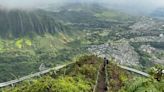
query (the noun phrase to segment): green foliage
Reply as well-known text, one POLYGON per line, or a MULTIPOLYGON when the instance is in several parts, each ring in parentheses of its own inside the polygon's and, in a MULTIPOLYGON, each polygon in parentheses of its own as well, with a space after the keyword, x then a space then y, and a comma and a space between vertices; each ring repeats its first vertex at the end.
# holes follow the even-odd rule
POLYGON ((91 85, 94 85, 96 79, 97 71, 99 67, 100 63, 101 65, 102 59, 97 57, 93 55, 91 56, 86 55, 79 58, 79 59, 76 63, 73 69, 75 70, 71 72, 70 75, 73 76, 81 75, 82 76, 89 81, 91 85))
POLYGON ((4 25, 0 25, 0 28, 1 32, 0 37, 7 38, 14 38, 27 36, 31 37, 35 36, 35 34, 43 35, 45 33, 49 33, 53 34, 58 32, 59 31, 64 31, 66 27, 61 23, 50 16, 50 13, 46 13, 48 12, 42 10, 30 11, 30 12, 19 10, 14 10, 6 12, 7 11, 0 10, 0 23, 4 25))
POLYGON ((23 40, 24 39, 19 39, 21 40, 17 40, 16 43, 15 43, 18 48, 22 48, 23 40))
POLYGON ((4 45, 3 41, 0 40, 0 51, 2 51, 4 47, 4 45))
POLYGON ((88 82, 77 77, 74 77, 76 78, 66 76, 64 77, 60 77, 57 79, 52 78, 52 77, 47 76, 45 77, 44 77, 38 80, 33 80, 33 83, 29 84, 30 83, 21 84, 24 86, 17 87, 11 90, 12 89, 5 90, 5 92, 90 92, 88 91, 92 89, 91 88, 88 82))
POLYGON ((95 67, 92 65, 83 65, 83 66, 78 69, 78 70, 81 74, 86 76, 86 77, 95 79, 96 77, 97 67, 95 67))
MULTIPOLYGON (((97 17, 94 15, 99 14, 101 15, 104 12, 110 13, 110 10, 107 9, 98 5, 80 5, 74 4, 69 6, 72 9, 68 9, 68 6, 62 8, 59 12, 52 12, 40 10, 29 11, 19 10, 12 10, 7 12, 0 10, 0 23, 4 25, 0 25, 0 53, 1 51, 0 58, 1 67, 0 69, 1 73, 0 78, 0 83, 9 80, 14 79, 10 74, 15 75, 18 77, 26 75, 38 71, 39 64, 45 63, 47 68, 70 61, 77 55, 87 53, 87 44, 98 44, 106 42, 110 38, 106 37, 100 37, 107 33, 99 34, 94 33, 96 29, 101 33, 104 29, 108 29, 116 24, 111 17, 111 22, 110 20, 104 21, 101 16, 97 17), (86 37, 86 32, 82 30, 89 30, 89 33, 93 33, 90 37, 86 37), (24 51, 31 52, 33 53, 24 53, 24 51)), ((94 68, 86 65, 85 67, 90 68, 94 71, 94 68)), ((112 12, 113 14, 117 15, 117 12, 112 12)), ((83 72, 88 71, 82 69, 83 72)))
POLYGON ((52 86, 53 88, 53 92, 89 92, 91 90, 91 86, 88 84, 90 83, 79 78, 74 78, 74 79, 71 77, 63 77, 65 78, 61 78, 57 79, 54 83, 56 84, 52 86))
POLYGON ((24 37, 10 40, 8 39, 1 39, 0 42, 0 61, 1 65, 0 71, 1 73, 0 78, 0 82, 3 82, 11 80, 16 78, 17 77, 21 77, 39 71, 39 67, 43 62, 46 66, 46 68, 49 68, 54 66, 58 64, 62 64, 66 62, 71 61, 73 57, 74 57, 81 54, 87 53, 86 49, 88 48, 86 47, 80 46, 80 44, 76 45, 75 46, 76 42, 70 42, 68 41, 72 41, 71 37, 67 37, 69 36, 67 35, 62 34, 63 38, 68 39, 67 42, 67 43, 62 41, 61 37, 60 39, 61 34, 61 32, 59 36, 59 34, 54 35, 48 34, 42 37, 37 35, 37 36, 31 39, 27 37, 24 37))
POLYGON ((143 78, 137 77, 139 78, 135 78, 132 80, 127 82, 125 86, 126 87, 121 88, 123 89, 119 91, 122 92, 163 92, 164 90, 164 84, 163 86, 164 82, 163 80, 161 81, 157 81, 153 79, 147 78, 143 78))
POLYGON ((131 80, 131 79, 133 75, 132 75, 128 72, 120 68, 114 63, 113 64, 111 60, 110 63, 107 67, 108 74, 109 78, 108 77, 109 82, 108 80, 109 86, 109 90, 110 88, 109 92, 118 92, 119 90, 120 89, 124 86, 126 81, 131 80))
POLYGON ((32 41, 28 39, 26 41, 25 39, 25 43, 29 46, 32 46, 32 41))
MULTIPOLYGON (((0 25, 0 36, 3 40, 0 40, 0 81, 4 82, 19 77, 29 74, 33 72, 37 72, 39 67, 42 63, 46 64, 46 68, 49 68, 57 64, 61 64, 71 60, 77 55, 87 53, 87 44, 101 44, 106 42, 110 39, 111 40, 118 40, 124 38, 130 39, 135 36, 143 36, 146 34, 137 34, 133 33, 123 34, 128 30, 130 25, 133 25, 133 22, 128 23, 129 21, 134 20, 131 16, 120 12, 116 12, 112 10, 109 10, 94 4, 93 6, 82 5, 76 4, 68 6, 72 8, 67 9, 68 7, 64 7, 58 12, 51 12, 39 10, 26 12, 27 11, 15 10, 7 12, 0 10, 0 23, 4 25, 0 25), (86 35, 86 29, 90 36, 86 35), (109 28, 111 32, 108 32, 109 28), (105 33, 104 30, 107 30, 105 33)), ((26 83, 22 83, 18 84, 16 88, 11 89, 4 91, 11 92, 69 92, 90 92, 95 82, 98 67, 103 61, 95 56, 83 56, 75 63, 77 64, 68 67, 63 70, 59 71, 57 75, 51 74, 51 77, 49 76, 41 78, 26 83)), ((150 91, 151 87, 153 92, 163 91, 163 82, 157 82, 153 80, 154 85, 151 85, 152 81, 148 79, 137 79, 133 81, 137 84, 130 82, 133 86, 128 88, 129 85, 125 85, 125 84, 125 82, 131 79, 130 74, 122 70, 114 64, 108 65, 109 75, 109 80, 111 91, 117 92, 121 87, 125 86, 125 89, 121 90, 127 92, 125 91, 133 92, 135 88, 135 90, 141 92, 150 91)), ((145 53, 141 52, 136 49, 141 45, 137 43, 134 47, 141 57, 140 56, 140 61, 143 66, 149 66, 153 64, 148 58, 152 57, 145 53)), ((159 45, 153 44, 153 46, 162 49, 164 45, 162 44, 159 45)), ((162 58, 163 54, 160 54, 158 56, 162 58)))
POLYGON ((26 81, 23 83, 18 84, 15 88, 8 88, 4 89, 4 92, 91 92, 93 89, 93 85, 95 84, 97 71, 99 67, 99 63, 100 64, 102 59, 95 56, 83 56, 79 58, 76 63, 70 66, 60 70, 59 74, 55 75, 51 74, 51 76, 45 76, 36 80, 37 79, 27 82, 29 81, 26 81), (61 74, 63 73, 63 70, 65 75, 61 74))
POLYGON ((130 19, 131 17, 126 14, 124 14, 124 13, 112 10, 108 11, 105 11, 101 13, 96 14, 95 16, 99 18, 112 20, 125 21, 130 19), (121 16, 123 17, 120 17, 121 16))
POLYGON ((20 49, 24 47, 24 46, 28 47, 26 46, 32 46, 32 41, 28 39, 20 39, 15 42, 16 47, 18 47, 20 49))

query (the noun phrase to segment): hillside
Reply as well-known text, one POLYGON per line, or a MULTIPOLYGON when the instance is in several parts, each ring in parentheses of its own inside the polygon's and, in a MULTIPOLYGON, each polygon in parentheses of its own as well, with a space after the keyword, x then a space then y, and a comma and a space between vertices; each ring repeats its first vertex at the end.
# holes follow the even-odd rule
POLYGON ((40 65, 45 64, 45 67, 48 68, 71 61, 73 57, 75 57, 81 54, 88 53, 88 46, 95 43, 90 40, 94 39, 94 35, 89 41, 87 35, 91 33, 91 34, 99 30, 109 29, 113 26, 115 26, 126 19, 128 15, 124 14, 125 18, 121 19, 116 19, 123 14, 108 9, 96 4, 91 5, 79 4, 69 4, 61 7, 58 11, 54 11, 49 8, 49 11, 40 9, 28 10, 29 11, 19 9, 7 10, 0 9, 0 24, 4 24, 0 26, 0 64, 1 68, 0 69, 1 74, 0 77, 0 81, 3 82, 7 81, 32 73, 39 71, 40 65), (110 16, 106 15, 110 14, 110 16))
POLYGON ((30 92, 31 90, 35 92, 46 92, 44 91, 51 92, 49 91, 56 92, 73 92, 78 91, 89 92, 93 90, 93 87, 95 84, 97 72, 98 69, 99 71, 99 65, 100 65, 102 61, 103 63, 102 59, 95 56, 83 56, 78 59, 75 64, 72 64, 63 69, 62 69, 54 74, 55 73, 50 73, 49 76, 44 76, 43 78, 37 79, 35 81, 35 79, 31 81, 33 83, 30 85, 26 84, 26 82, 17 85, 17 88, 11 89, 10 88, 5 91, 8 92, 19 92, 23 90, 21 89, 26 89, 25 92, 30 92), (23 84, 24 86, 21 85, 23 84))
POLYGON ((0 25, 1 23, 0 28, 1 34, 0 36, 4 38, 8 38, 19 37, 29 36, 31 37, 36 34, 43 35, 45 33, 49 33, 54 34, 58 32, 60 32, 66 30, 66 27, 61 23, 57 21, 51 17, 47 15, 45 11, 39 10, 30 11, 20 10, 4 10, 0 10, 0 25))
POLYGON ((130 72, 119 67, 112 61, 111 59, 109 64, 104 67, 103 64, 103 59, 95 56, 93 55, 86 55, 78 58, 75 63, 69 65, 64 68, 60 69, 60 70, 55 72, 53 71, 47 74, 42 76, 41 78, 36 78, 38 77, 28 80, 26 80, 18 84, 16 84, 14 88, 12 87, 7 87, 1 90, 4 92, 21 92, 22 90, 25 92, 32 92, 30 91, 39 92, 73 92, 77 91, 86 92, 92 92, 94 89, 94 92, 98 92, 102 91, 105 92, 105 90, 108 92, 138 92, 138 91, 142 92, 154 90, 156 92, 162 92, 164 89, 163 90, 163 85, 161 85, 163 82, 163 78, 162 81, 157 81, 153 78, 153 74, 151 78, 146 78, 132 72, 130 72))
POLYGON ((118 66, 120 65, 140 71, 149 72, 152 66, 161 65, 161 67, 156 69, 163 69, 164 61, 164 45, 163 47, 164 39, 164 21, 154 18, 146 16, 133 16, 120 11, 113 10, 96 3, 70 3, 60 7, 56 10, 53 6, 43 9, 23 10, 25 9, 12 9, 10 10, 0 9, 0 74, 0 82, 4 82, 16 79, 19 79, 27 75, 44 71, 74 61, 77 57, 86 54, 90 55, 81 57, 76 63, 60 70, 56 74, 54 71, 40 77, 27 80, 16 84, 16 87, 11 88, 11 87, 4 88, 4 92, 22 92, 23 89, 26 92, 48 92, 69 92, 67 91, 74 92, 90 92, 94 90, 101 91, 107 89, 111 92, 141 92, 150 91, 152 86, 155 92, 161 91, 163 92, 163 85, 159 87, 158 86, 163 83, 163 79, 159 82, 154 79, 155 74, 148 78, 146 78, 133 72, 131 72, 118 66), (110 60, 110 64, 105 67, 102 66, 103 59, 98 57, 114 58, 110 60))

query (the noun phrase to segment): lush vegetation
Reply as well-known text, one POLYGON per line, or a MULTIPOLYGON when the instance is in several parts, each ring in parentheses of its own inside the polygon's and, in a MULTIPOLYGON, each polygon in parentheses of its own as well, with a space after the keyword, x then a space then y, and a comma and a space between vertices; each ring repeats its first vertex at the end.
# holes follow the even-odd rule
POLYGON ((110 77, 108 78, 109 82, 108 84, 109 86, 109 92, 163 92, 164 90, 164 76, 160 76, 162 77, 160 81, 158 81, 155 79, 157 76, 157 71, 153 69, 164 69, 161 65, 156 65, 156 66, 149 69, 149 74, 152 75, 148 78, 142 77, 138 75, 135 75, 134 73, 123 70, 116 65, 117 64, 111 63, 107 66, 108 76, 110 77))
POLYGON ((87 49, 87 46, 81 46, 81 42, 79 41, 74 41, 73 38, 67 35, 60 33, 60 37, 56 37, 59 36, 56 34, 55 36, 48 34, 42 37, 41 36, 37 36, 34 38, 33 39, 29 38, 24 38, 12 40, 8 40, 0 39, 0 67, 1 65, 0 71, 1 73, 0 78, 0 82, 4 82, 7 81, 20 77, 39 71, 39 67, 42 63, 45 64, 46 68, 50 68, 55 66, 59 64, 63 64, 63 63, 71 61, 73 57, 75 57, 81 54, 83 54, 88 53, 86 49, 87 49))
POLYGON ((134 76, 135 75, 127 71, 122 69, 119 67, 114 63, 110 62, 111 63, 107 66, 108 76, 109 76, 108 79, 109 81, 108 82, 109 86, 108 84, 109 88, 109 92, 117 92, 123 87, 124 87, 126 81, 131 80, 134 76))
POLYGON ((152 78, 145 78, 137 77, 139 78, 135 78, 129 82, 129 81, 126 83, 125 88, 124 86, 120 92, 163 92, 164 90, 164 80, 160 81, 158 81, 152 78))
POLYGON ((14 88, 7 88, 3 91, 6 92, 42 92, 90 92, 92 91, 95 84, 97 72, 99 68, 99 65, 103 62, 102 59, 95 56, 82 56, 77 60, 75 64, 69 66, 61 70, 56 74, 52 74, 52 73, 47 76, 37 79, 35 79, 31 81, 26 81, 20 84, 19 84, 14 88))
POLYGON ((31 11, 29 12, 20 10, 6 11, 0 10, 0 22, 4 25, 0 25, 0 28, 1 32, 0 36, 4 38, 22 37, 29 35, 28 36, 32 37, 36 34, 40 34, 41 35, 47 32, 54 34, 55 33, 60 31, 64 31, 66 28, 63 24, 53 19, 52 17, 48 16, 46 12, 44 11, 31 11))
MULTIPOLYGON (((91 5, 75 4, 70 4, 61 8, 60 8, 58 12, 51 11, 37 10, 32 11, 16 10, 6 11, 0 10, 0 23, 4 25, 0 25, 0 78, 0 82, 8 81, 14 79, 21 77, 28 74, 38 72, 40 64, 44 64, 46 68, 54 67, 59 64, 63 64, 72 61, 74 57, 86 53, 89 45, 102 44, 107 42, 119 40, 123 38, 128 39, 135 37, 150 36, 157 36, 157 34, 150 33, 145 32, 141 33, 130 32, 127 30, 131 30, 130 26, 136 22, 137 18, 123 13, 112 10, 109 10, 103 7, 96 4, 91 5)), ((48 74, 43 77, 25 81, 23 83, 17 84, 15 88, 8 88, 4 89, 4 92, 70 92, 91 92, 95 83, 97 73, 99 65, 102 63, 102 59, 95 56, 83 56, 74 64, 62 69, 55 74, 52 72, 48 74)), ((107 67, 109 89, 113 92, 146 92, 144 91, 152 92, 163 92, 163 80, 157 81, 153 78, 145 78, 139 77, 133 78, 135 75, 123 70, 113 63, 110 63, 107 67)), ((145 42, 141 43, 133 43, 131 44, 140 57, 140 67, 145 68, 153 66, 155 63, 150 60, 151 56, 143 51, 139 50, 139 47, 143 44, 148 44, 145 42)), ((163 50, 163 43, 148 43, 155 47, 163 50)), ((157 57, 160 58, 164 56, 164 53, 157 53, 157 57)))
MULTIPOLYGON (((0 33, 1 31, 0 38, 0 71, 1 73, 0 78, 0 82, 11 80, 29 74, 39 71, 39 66, 44 63, 47 68, 53 67, 59 64, 63 64, 63 63, 71 61, 73 57, 74 57, 80 54, 88 53, 87 50, 88 45, 101 44, 107 42, 111 38, 115 38, 115 33, 109 29, 113 26, 113 30, 117 32, 116 30, 121 28, 116 27, 116 24, 125 25, 119 22, 127 19, 128 15, 124 14, 111 10, 105 8, 96 4, 91 5, 75 4, 69 4, 68 6, 64 6, 58 10, 60 12, 54 12, 42 10, 35 10, 31 11, 17 10, 6 11, 0 10, 0 23, 4 24, 0 26, 0 33), (104 15, 108 20, 104 21, 104 15), (121 15, 122 19, 116 19, 121 15), (112 15, 107 16, 105 15, 111 14, 112 15), (90 33, 92 35, 86 35, 90 33)), ((128 19, 131 20, 132 18, 128 19)))
POLYGON ((155 65, 155 66, 149 69, 148 70, 148 71, 150 75, 150 77, 149 78, 141 77, 134 77, 133 79, 126 81, 124 85, 119 92, 163 92, 164 90, 164 75, 159 75, 157 71, 162 70, 160 69, 164 69, 164 67, 161 65, 155 65), (160 80, 157 80, 158 77, 160 80))
MULTIPOLYGON (((84 55, 77 59, 75 63, 68 66, 60 70, 55 73, 53 71, 45 75, 40 78, 36 78, 28 80, 16 85, 15 87, 7 87, 1 90, 4 92, 53 92, 89 92, 93 91, 93 89, 96 83, 97 76, 99 69, 100 65, 102 64, 103 60, 102 58, 99 58, 93 55, 84 55)), ((149 72, 151 76, 151 77, 148 78, 142 77, 131 72, 124 70, 117 66, 114 62, 110 61, 110 63, 106 66, 107 71, 107 80, 108 91, 111 92, 163 92, 164 90, 164 78, 163 76, 159 82, 155 79, 157 75, 156 70, 153 69, 163 69, 163 67, 159 65, 155 66, 155 67, 150 69, 149 72)), ((101 76, 105 78, 106 76, 101 76)))

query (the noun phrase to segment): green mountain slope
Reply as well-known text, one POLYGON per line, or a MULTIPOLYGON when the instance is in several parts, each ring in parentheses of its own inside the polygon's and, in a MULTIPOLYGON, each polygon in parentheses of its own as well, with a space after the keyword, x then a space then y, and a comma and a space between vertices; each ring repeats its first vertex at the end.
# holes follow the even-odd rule
POLYGON ((53 34, 57 32, 64 31, 66 27, 62 24, 46 14, 47 13, 41 10, 28 11, 22 10, 9 10, 11 11, 0 10, 0 32, 1 32, 0 36, 5 38, 20 37, 27 36, 27 35, 31 36, 35 34, 37 34, 41 35, 45 33, 49 33, 53 34))
POLYGON ((99 65, 103 62, 102 59, 95 56, 82 56, 77 60, 75 64, 70 65, 67 67, 63 69, 61 69, 58 73, 57 71, 57 75, 53 74, 53 73, 48 76, 43 77, 35 80, 35 79, 30 82, 33 84, 28 85, 28 82, 25 82, 19 85, 19 83, 16 88, 8 88, 3 91, 6 92, 21 92, 22 90, 25 92, 32 92, 30 91, 37 92, 81 92, 90 92, 92 91, 96 81, 97 70, 99 69, 99 65))
MULTIPOLYGON (((0 78, 0 82, 8 81, 25 75, 39 71, 39 67, 43 62, 46 66, 48 68, 73 60, 71 59, 76 56, 81 54, 88 53, 88 46, 96 43, 103 43, 108 40, 108 36, 103 36, 107 33, 101 30, 107 30, 111 29, 111 26, 115 26, 118 24, 128 23, 127 18, 128 15, 107 9, 102 6, 95 4, 90 5, 82 4, 69 4, 62 7, 58 11, 48 10, 50 11, 42 10, 34 10, 30 11, 22 10, 0 10, 0 68, 1 73, 0 78), (102 35, 99 35, 99 31, 102 34, 102 35), (121 16, 121 19, 117 18, 121 16)), ((130 15, 128 20, 134 20, 130 15)), ((114 31, 118 29, 115 28, 114 31)))
MULTIPOLYGON (((101 87, 105 86, 109 87, 108 88, 107 92, 146 92, 144 91, 152 92, 150 91, 157 92, 164 92, 163 85, 164 82, 162 77, 161 81, 159 81, 155 80, 153 75, 149 78, 147 78, 137 75, 134 73, 124 70, 117 66, 118 65, 114 63, 110 59, 110 63, 106 66, 106 72, 104 71, 100 71, 103 64, 103 59, 93 55, 87 55, 83 56, 79 57, 81 58, 77 58, 76 62, 61 69, 55 73, 53 71, 48 74, 44 75, 40 78, 35 78, 28 80, 26 80, 20 83, 15 85, 15 87, 7 87, 2 89, 3 92, 32 92, 81 92, 92 92, 97 83, 98 85, 102 85, 101 80, 97 82, 96 83, 97 79, 98 72, 105 72, 108 76, 108 77, 104 75, 100 77, 102 77, 108 80, 103 80, 108 84, 101 87)), ((96 90, 100 90, 97 87, 96 90)))

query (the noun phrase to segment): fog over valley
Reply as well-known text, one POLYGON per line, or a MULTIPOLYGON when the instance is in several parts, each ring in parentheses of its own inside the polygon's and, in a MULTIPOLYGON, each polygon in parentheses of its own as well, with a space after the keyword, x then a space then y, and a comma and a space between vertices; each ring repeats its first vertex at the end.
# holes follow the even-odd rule
POLYGON ((159 8, 164 7, 164 1, 162 0, 102 0, 98 1, 92 0, 0 0, 0 4, 1 8, 10 9, 29 9, 44 8, 42 9, 47 8, 51 6, 52 7, 58 7, 64 5, 68 3, 98 3, 104 6, 108 7, 112 9, 118 9, 126 12, 138 14, 141 13, 146 13, 144 14, 150 13, 156 9, 159 8))
POLYGON ((164 92, 164 16, 164 0, 0 0, 0 92, 164 92))

